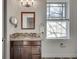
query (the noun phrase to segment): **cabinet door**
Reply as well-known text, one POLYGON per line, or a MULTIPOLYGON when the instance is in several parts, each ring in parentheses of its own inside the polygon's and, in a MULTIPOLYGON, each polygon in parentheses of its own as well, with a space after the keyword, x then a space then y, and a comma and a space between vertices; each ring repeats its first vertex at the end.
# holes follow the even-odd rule
POLYGON ((13 50, 14 52, 13 48, 14 49, 12 45, 10 48, 10 59, 14 59, 14 53, 13 50))
POLYGON ((32 59, 41 59, 41 56, 39 55, 32 55, 32 59))
POLYGON ((21 59, 20 47, 21 46, 14 46, 14 52, 13 50, 14 54, 14 59, 21 59))
POLYGON ((41 54, 41 50, 40 46, 32 46, 32 54, 41 54))
POLYGON ((21 49, 21 59, 32 59, 31 48, 31 46, 22 46, 21 49))

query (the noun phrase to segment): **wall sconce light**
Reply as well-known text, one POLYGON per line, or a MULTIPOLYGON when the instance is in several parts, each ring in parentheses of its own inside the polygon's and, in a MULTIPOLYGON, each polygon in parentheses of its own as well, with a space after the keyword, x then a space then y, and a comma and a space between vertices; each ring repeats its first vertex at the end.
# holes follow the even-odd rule
POLYGON ((14 17, 10 17, 10 20, 9 20, 12 25, 14 25, 15 29, 17 26, 18 20, 14 17))
POLYGON ((33 6, 34 0, 20 0, 21 5, 25 7, 29 7, 33 6))

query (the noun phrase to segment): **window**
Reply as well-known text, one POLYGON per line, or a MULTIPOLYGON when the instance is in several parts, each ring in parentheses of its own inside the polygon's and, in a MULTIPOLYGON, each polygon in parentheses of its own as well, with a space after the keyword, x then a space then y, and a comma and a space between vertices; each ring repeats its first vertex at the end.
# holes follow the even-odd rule
POLYGON ((65 3, 61 3, 57 4, 56 3, 52 4, 54 3, 48 3, 47 6, 47 18, 50 19, 54 18, 52 19, 57 18, 55 19, 60 18, 65 18, 66 17, 65 13, 66 15, 66 9, 65 11, 66 7, 65 9, 66 5, 65 3))
POLYGON ((47 3, 47 15, 46 28, 46 38, 49 39, 65 39, 69 38, 69 19, 68 21, 67 16, 66 11, 67 13, 66 8, 66 3, 47 3))

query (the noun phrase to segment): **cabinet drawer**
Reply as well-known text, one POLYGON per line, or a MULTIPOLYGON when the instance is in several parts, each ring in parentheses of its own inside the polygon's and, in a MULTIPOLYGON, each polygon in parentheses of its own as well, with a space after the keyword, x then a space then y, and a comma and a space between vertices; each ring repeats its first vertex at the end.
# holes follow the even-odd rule
POLYGON ((23 41, 23 46, 31 46, 31 42, 29 41, 23 41))
POLYGON ((32 46, 35 45, 41 45, 41 41, 31 41, 32 46))
POLYGON ((41 59, 41 56, 39 55, 32 55, 32 59, 41 59))
POLYGON ((27 45, 31 45, 31 42, 29 41, 11 41, 11 46, 22 46, 27 45))
POLYGON ((41 53, 41 49, 40 46, 32 46, 32 54, 40 54, 41 53))
POLYGON ((11 46, 14 46, 23 45, 23 41, 11 41, 10 45, 11 43, 11 46))

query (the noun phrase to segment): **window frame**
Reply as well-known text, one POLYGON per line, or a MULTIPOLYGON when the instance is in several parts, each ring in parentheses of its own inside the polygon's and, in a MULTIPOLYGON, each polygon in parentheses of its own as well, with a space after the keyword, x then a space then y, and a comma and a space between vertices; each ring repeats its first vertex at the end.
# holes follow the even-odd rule
POLYGON ((70 39, 70 21, 67 17, 67 12, 68 12, 66 4, 66 2, 47 2, 46 7, 46 15, 45 28, 45 39, 50 39, 46 37, 47 35, 47 21, 65 21, 69 24, 66 26, 68 26, 66 31, 67 31, 68 34, 66 38, 65 37, 63 38, 50 38, 53 39, 70 39), (66 15, 65 13, 65 18, 60 18, 56 19, 52 18, 54 19, 47 19, 47 4, 51 4, 49 3, 54 4, 65 4, 65 11, 66 15))
MULTIPOLYGON (((47 2, 47 4, 46 4, 46 11, 47 11, 47 4, 62 4, 62 5, 65 4, 65 17, 64 18, 57 18, 57 17, 52 19, 67 19, 66 15, 67 16, 67 11, 66 8, 68 7, 66 6, 67 5, 66 2, 47 2)), ((52 6, 52 7, 59 7, 59 6, 52 6)), ((47 12, 46 12, 46 17, 47 17, 47 12)), ((50 5, 49 7, 51 7, 50 5)), ((50 12, 50 10, 49 11, 50 12)), ((60 6, 61 7, 61 6, 60 6)), ((63 6, 62 7, 63 7, 63 6)), ((47 19, 47 18, 46 18, 47 19)))

